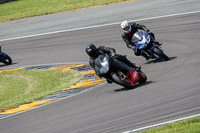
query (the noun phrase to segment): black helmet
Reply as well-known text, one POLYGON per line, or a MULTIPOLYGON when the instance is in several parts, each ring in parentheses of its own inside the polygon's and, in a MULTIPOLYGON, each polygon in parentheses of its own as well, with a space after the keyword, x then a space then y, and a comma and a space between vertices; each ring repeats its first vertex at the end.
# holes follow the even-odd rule
POLYGON ((98 56, 98 54, 96 46, 93 44, 88 44, 85 49, 86 53, 91 57, 94 58, 98 56))

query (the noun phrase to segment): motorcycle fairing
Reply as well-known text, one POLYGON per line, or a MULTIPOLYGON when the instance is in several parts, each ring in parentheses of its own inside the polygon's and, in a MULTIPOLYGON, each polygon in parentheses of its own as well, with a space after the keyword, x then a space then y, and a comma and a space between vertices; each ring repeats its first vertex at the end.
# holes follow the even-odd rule
POLYGON ((134 41, 134 42, 137 48, 141 47, 140 48, 143 48, 146 47, 146 45, 148 45, 145 39, 147 38, 148 35, 149 35, 149 33, 138 32, 139 34, 138 34, 138 38, 139 38, 139 35, 141 39, 138 40, 136 39, 137 41, 134 41), (144 38, 146 38, 144 39, 144 38))
POLYGON ((138 77, 138 74, 134 68, 132 68, 133 72, 129 71, 125 74, 129 79, 130 76, 130 78, 133 83, 137 81, 138 77))

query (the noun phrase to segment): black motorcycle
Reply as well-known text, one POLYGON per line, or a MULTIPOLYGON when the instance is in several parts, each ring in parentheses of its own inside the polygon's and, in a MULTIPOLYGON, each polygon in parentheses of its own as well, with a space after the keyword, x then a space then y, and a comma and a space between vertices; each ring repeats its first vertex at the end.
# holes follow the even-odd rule
MULTIPOLYGON (((127 65, 125 66, 130 67, 131 70, 132 68, 132 73, 131 71, 127 71, 121 70, 113 65, 112 65, 111 56, 107 54, 103 55, 99 55, 95 60, 95 71, 100 77, 104 77, 105 78, 109 81, 111 81, 124 87, 130 89, 134 88, 134 84, 138 82, 138 83, 143 84, 146 82, 147 78, 147 76, 139 69, 134 69, 134 68, 127 65)), ((122 61, 121 63, 123 63, 122 61)))

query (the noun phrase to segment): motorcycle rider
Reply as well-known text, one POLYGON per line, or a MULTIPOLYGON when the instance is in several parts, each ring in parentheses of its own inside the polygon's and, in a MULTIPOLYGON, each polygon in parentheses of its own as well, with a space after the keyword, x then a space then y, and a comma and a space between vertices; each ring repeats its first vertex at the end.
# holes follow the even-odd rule
POLYGON ((150 33, 153 39, 154 43, 155 43, 160 46, 163 44, 161 43, 157 41, 156 42, 155 36, 145 25, 141 25, 133 22, 123 21, 121 24, 121 26, 122 30, 123 30, 121 35, 128 48, 133 49, 136 56, 140 56, 140 55, 144 56, 146 60, 149 60, 149 58, 146 54, 136 47, 136 46, 132 41, 132 37, 138 30, 142 30, 148 33, 150 33))
MULTIPOLYGON (((93 44, 92 43, 87 45, 86 46, 85 50, 87 54, 88 54, 90 58, 89 63, 91 67, 95 70, 95 59, 101 54, 105 54, 105 53, 110 55, 111 56, 115 59, 118 59, 116 60, 112 60, 114 65, 117 67, 119 67, 124 69, 127 68, 122 65, 124 64, 117 61, 118 60, 125 63, 126 64, 136 69, 141 69, 140 65, 139 67, 137 66, 129 60, 127 59, 125 55, 116 54, 116 50, 113 48, 103 46, 99 46, 98 48, 93 44)), ((112 82, 107 80, 108 83, 112 83, 112 82)), ((129 69, 128 71, 130 71, 129 69)))

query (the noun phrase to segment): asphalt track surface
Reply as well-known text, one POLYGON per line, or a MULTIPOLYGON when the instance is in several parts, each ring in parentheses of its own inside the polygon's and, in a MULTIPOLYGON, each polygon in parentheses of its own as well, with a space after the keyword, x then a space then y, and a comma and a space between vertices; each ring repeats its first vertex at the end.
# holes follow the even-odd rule
MULTIPOLYGON (((79 132, 84 133, 100 133, 121 132, 150 125, 200 113, 200 62, 200 47, 199 42, 200 34, 200 13, 193 13, 191 14, 181 15, 154 19, 150 20, 139 21, 137 22, 147 25, 156 35, 157 40, 163 42, 163 48, 166 54, 170 56, 171 60, 166 62, 156 62, 154 61, 146 62, 143 58, 134 56, 132 51, 127 49, 120 37, 120 31, 119 24, 89 29, 47 35, 15 40, 5 41, 5 49, 14 59, 14 63, 11 67, 16 67, 26 65, 57 63, 68 62, 87 62, 88 58, 84 52, 85 43, 94 42, 99 45, 104 45, 117 48, 117 53, 128 54, 128 58, 142 66, 142 70, 147 74, 148 78, 147 84, 141 86, 137 86, 133 89, 127 90, 115 84, 105 84, 80 94, 30 111, 0 120, 0 132, 7 133, 41 133, 45 132, 52 133, 59 132, 75 133, 79 132)), ((6 66, 1 66, 1 68, 9 68, 6 66)))

